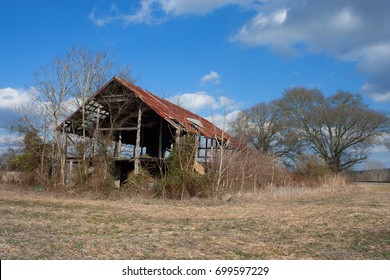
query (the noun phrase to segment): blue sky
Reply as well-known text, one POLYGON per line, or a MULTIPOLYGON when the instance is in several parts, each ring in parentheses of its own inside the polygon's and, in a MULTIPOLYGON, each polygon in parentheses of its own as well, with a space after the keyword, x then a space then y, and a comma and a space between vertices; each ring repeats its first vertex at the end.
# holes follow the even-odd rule
MULTIPOLYGON (((30 93, 34 91, 34 78, 32 72, 47 63, 56 56, 60 56, 74 46, 85 47, 95 50, 106 50, 114 55, 116 64, 130 66, 138 85, 169 100, 179 100, 180 104, 206 117, 213 115, 217 120, 221 113, 222 104, 229 103, 229 116, 233 117, 241 109, 252 106, 259 102, 280 98, 284 90, 293 86, 316 87, 329 96, 339 89, 362 94, 371 107, 380 110, 388 110, 390 102, 390 20, 390 1, 370 0, 273 0, 144 0, 140 1, 110 0, 69 0, 65 1, 39 0, 0 0, 0 149, 10 140, 6 128, 16 117, 15 107, 26 102, 30 93)), ((390 166, 389 152, 382 147, 376 147, 372 158, 390 166)))

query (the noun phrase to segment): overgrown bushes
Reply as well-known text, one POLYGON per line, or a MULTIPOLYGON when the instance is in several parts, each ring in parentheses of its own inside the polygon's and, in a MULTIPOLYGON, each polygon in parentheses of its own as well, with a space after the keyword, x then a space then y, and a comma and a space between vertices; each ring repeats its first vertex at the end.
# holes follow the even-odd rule
POLYGON ((159 196, 164 198, 181 199, 189 197, 221 197, 227 194, 232 194, 250 192, 256 192, 259 190, 265 190, 277 187, 340 187, 347 185, 346 175, 340 174, 335 174, 317 157, 302 157, 297 161, 297 165, 294 171, 288 170, 282 162, 275 156, 271 156, 260 152, 247 149, 241 150, 235 150, 227 149, 221 154, 217 149, 209 163, 202 163, 206 168, 206 175, 197 174, 193 169, 196 148, 192 138, 188 137, 181 141, 180 145, 176 146, 168 159, 168 173, 156 182, 155 190, 159 196))
MULTIPOLYGON (((181 199, 189 197, 221 197, 225 194, 230 193, 230 194, 269 188, 275 186, 285 186, 292 183, 292 177, 282 163, 280 163, 276 157, 268 156, 260 152, 248 150, 237 150, 225 149, 222 154, 219 149, 215 151, 210 161, 201 163, 206 167, 206 175, 200 175, 194 171, 194 163, 196 148, 194 137, 186 137, 179 142, 175 147, 167 160, 168 170, 167 174, 157 181, 155 188, 157 195, 164 198, 181 199)), ((225 148, 221 145, 220 149, 225 148)))
POLYGON ((269 156, 257 151, 249 150, 226 150, 222 159, 221 159, 218 153, 213 162, 209 167, 209 173, 214 174, 214 191, 216 194, 231 193, 268 188, 275 186, 284 186, 291 183, 291 176, 284 166, 280 163, 276 157, 269 156), (217 170, 223 170, 219 173, 214 171, 217 170), (221 183, 217 184, 218 180, 221 183))
POLYGON ((133 171, 128 174, 127 178, 123 183, 121 187, 125 192, 131 196, 143 196, 150 197, 154 196, 155 190, 154 191, 155 186, 155 182, 156 180, 148 171, 144 169, 140 169, 139 173, 136 173, 133 171))
MULTIPOLYGON (((320 158, 312 156, 302 156, 296 159, 296 167, 294 171, 288 170, 282 162, 275 156, 267 155, 258 151, 247 149, 228 149, 223 145, 219 146, 208 160, 200 163, 205 168, 206 174, 202 175, 194 171, 194 166, 197 148, 196 136, 187 136, 182 138, 175 145, 166 161, 166 172, 159 178, 153 177, 147 170, 141 169, 139 173, 130 172, 126 180, 119 187, 119 181, 113 176, 114 166, 110 158, 104 155, 91 160, 91 164, 78 163, 74 166, 71 179, 72 184, 65 189, 78 193, 89 192, 102 197, 110 197, 117 195, 166 198, 171 199, 186 199, 192 197, 204 198, 209 197, 222 197, 227 194, 233 195, 239 193, 257 192, 261 190, 267 190, 279 187, 313 187, 324 186, 328 187, 345 186, 347 182, 344 175, 335 175, 320 158)), ((24 181, 27 185, 35 186, 37 182, 34 177, 28 176, 30 182, 24 181)), ((50 190, 56 185, 52 184, 50 190)))
POLYGON ((181 199, 197 196, 198 197, 207 197, 211 195, 210 190, 210 182, 209 177, 198 174, 193 170, 196 150, 196 142, 194 137, 188 136, 180 139, 173 149, 167 160, 167 174, 158 180, 155 187, 156 195, 164 198, 181 199))

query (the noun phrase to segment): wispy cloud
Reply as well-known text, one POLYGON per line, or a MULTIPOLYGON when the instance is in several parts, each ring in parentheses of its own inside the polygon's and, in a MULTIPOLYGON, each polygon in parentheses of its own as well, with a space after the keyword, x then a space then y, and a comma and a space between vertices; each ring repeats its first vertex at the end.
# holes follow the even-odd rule
POLYGON ((204 84, 211 83, 216 84, 220 83, 220 79, 221 77, 217 72, 213 71, 212 71, 210 73, 203 76, 200 81, 201 85, 206 85, 204 84))
POLYGON ((96 25, 100 27, 104 26, 118 20, 122 17, 120 12, 118 8, 115 4, 111 4, 110 8, 102 14, 100 15, 97 14, 97 7, 95 6, 88 15, 88 18, 96 25))
POLYGON ((163 9, 162 5, 159 1, 153 0, 141 0, 138 8, 129 12, 120 10, 116 5, 112 4, 109 9, 98 9, 98 6, 95 6, 89 14, 88 17, 94 24, 100 27, 116 22, 119 22, 125 24, 157 24, 161 23, 165 21, 169 18, 169 13, 163 9))
POLYGON ((116 5, 112 5, 99 13, 96 5, 89 14, 88 17, 92 22, 98 26, 103 26, 118 21, 128 24, 134 23, 157 24, 164 22, 174 17, 186 15, 204 15, 217 9, 229 5, 244 6, 251 7, 260 1, 257 0, 188 0, 140 0, 138 7, 129 11, 121 11, 116 5))
POLYGON ((219 8, 229 5, 233 5, 246 6, 252 5, 257 2, 260 2, 257 0, 212 0, 214 1, 206 0, 156 0, 153 2, 158 2, 161 7, 166 13, 170 13, 177 16, 178 15, 192 14, 203 15, 208 13, 219 8))

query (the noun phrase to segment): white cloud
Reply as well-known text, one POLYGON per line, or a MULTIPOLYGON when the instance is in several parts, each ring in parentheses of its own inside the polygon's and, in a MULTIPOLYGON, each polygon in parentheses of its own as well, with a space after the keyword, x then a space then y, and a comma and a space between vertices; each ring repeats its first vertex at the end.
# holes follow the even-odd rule
POLYGON ((0 128, 9 128, 12 123, 20 117, 17 109, 23 105, 27 107, 30 101, 31 103, 32 96, 36 94, 36 90, 32 87, 28 89, 17 89, 9 87, 5 88, 0 88, 0 128))
POLYGON ((386 92, 388 93, 371 93, 370 95, 375 101, 380 102, 390 102, 390 92, 386 92))
POLYGON ((220 76, 217 72, 213 71, 210 72, 210 73, 203 76, 200 81, 202 85, 206 84, 207 83, 212 83, 216 84, 220 83, 220 76))
POLYGON ((0 134, 0 146, 7 147, 11 146, 15 146, 15 145, 20 143, 23 139, 23 137, 17 135, 9 134, 0 134))
POLYGON ((175 15, 192 14, 200 14, 200 15, 208 13, 214 10, 222 7, 228 5, 248 5, 257 1, 245 0, 212 0, 214 1, 206 0, 157 0, 161 6, 164 11, 168 13, 171 13, 175 15))
POLYGON ((164 21, 166 17, 166 15, 160 16, 156 16, 154 12, 160 8, 155 5, 157 1, 153 0, 142 0, 140 4, 140 8, 135 13, 125 14, 122 17, 126 24, 127 23, 145 23, 149 24, 154 23, 158 23, 164 21))
POLYGON ((229 124, 236 119, 238 115, 241 111, 239 110, 234 110, 225 114, 218 113, 211 116, 205 118, 221 129, 225 131, 227 131, 230 129, 230 125, 229 124))
POLYGON ((287 17, 287 10, 286 8, 282 8, 273 12, 269 15, 267 15, 260 13, 251 21, 250 25, 252 25, 252 28, 261 28, 263 29, 269 27, 273 27, 281 25, 286 21, 287 17))
POLYGON ((326 1, 320 0, 303 1, 282 0, 265 2, 254 18, 243 26, 232 37, 232 41, 237 41, 250 47, 265 46, 285 56, 295 55, 301 52, 324 53, 341 60, 356 63, 359 71, 365 75, 367 80, 362 92, 372 96, 378 101, 388 101, 387 95, 390 91, 390 80, 387 75, 390 71, 390 28, 390 18, 388 14, 390 7, 390 1, 374 0, 370 1, 362 0, 330 0, 326 1))
MULTIPOLYGON (((40 121, 44 118, 49 121, 52 117, 51 108, 49 102, 39 99, 37 90, 33 87, 26 89, 17 89, 8 87, 0 89, 0 136, 3 138, 0 141, 9 141, 10 136, 5 133, 16 121, 22 118, 22 114, 27 120, 34 120, 38 126, 40 121)), ((60 112, 60 117, 59 121, 61 121, 66 117, 70 115, 70 113, 77 109, 79 101, 75 98, 73 98, 63 102, 60 112)), ((53 124, 50 124, 53 128, 59 124, 53 124)))
POLYGON ((225 107, 229 110, 235 107, 235 102, 227 97, 222 96, 217 99, 210 95, 204 91, 198 91, 193 93, 189 93, 179 94, 168 98, 169 101, 174 103, 193 112, 198 112, 205 109, 213 110, 217 110, 225 107))
POLYGON ((16 89, 8 87, 0 89, 0 109, 14 109, 22 105, 29 103, 31 99, 32 94, 36 94, 36 90, 32 87, 26 90, 27 89, 16 89))
POLYGON ((127 24, 132 24, 136 23, 145 24, 157 24, 166 21, 168 18, 168 11, 164 10, 160 2, 155 0, 141 0, 138 9, 130 13, 122 12, 117 6, 112 4, 110 8, 105 10, 104 7, 100 13, 96 5, 89 14, 88 17, 94 24, 100 27, 110 24, 114 22, 121 22, 127 24))
POLYGON ((107 12, 106 12, 102 15, 101 16, 97 15, 97 9, 96 5, 88 15, 88 18, 96 25, 100 27, 104 26, 118 20, 123 19, 123 15, 121 15, 121 13, 119 9, 115 4, 111 4, 107 12))
POLYGON ((182 107, 194 112, 207 108, 216 104, 216 102, 215 98, 207 94, 206 92, 202 91, 197 91, 199 92, 190 93, 186 93, 173 96, 168 98, 168 100, 182 107))
POLYGON ((206 0, 141 0, 137 8, 129 13, 121 12, 117 6, 112 5, 105 11, 103 11, 103 15, 97 15, 97 7, 95 6, 89 14, 88 17, 92 22, 98 26, 102 26, 117 21, 121 21, 127 24, 134 23, 139 23, 154 24, 163 22, 175 16, 190 15, 203 15, 225 6, 230 5, 237 5, 243 7, 249 7, 258 4, 259 0, 212 0, 214 1, 206 0))
POLYGON ((22 142, 23 138, 22 136, 10 134, 5 128, 0 127, 0 154, 1 154, 7 150, 8 148, 12 148, 16 149, 20 144, 22 142))

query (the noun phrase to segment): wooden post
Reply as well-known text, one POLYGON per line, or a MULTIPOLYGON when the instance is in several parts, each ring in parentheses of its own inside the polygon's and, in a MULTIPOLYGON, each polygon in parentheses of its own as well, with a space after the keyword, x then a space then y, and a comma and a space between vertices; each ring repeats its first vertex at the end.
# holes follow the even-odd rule
POLYGON ((175 145, 179 145, 180 143, 179 144, 180 140, 180 136, 181 132, 180 128, 176 128, 176 134, 175 145))
POLYGON ((63 135, 63 154, 61 157, 61 170, 63 178, 63 182, 62 182, 65 187, 67 184, 67 170, 66 166, 67 162, 67 138, 68 136, 66 132, 63 135))
POLYGON ((135 156, 134 170, 135 174, 138 174, 140 170, 140 161, 141 149, 140 145, 141 139, 141 123, 142 115, 141 104, 139 107, 138 113, 137 130, 136 137, 135 156))
POLYGON ((97 109, 96 114, 96 131, 100 130, 99 129, 100 123, 100 105, 97 109))
POLYGON ((204 139, 206 140, 205 147, 205 161, 207 164, 208 158, 208 143, 209 139, 207 138, 204 139))
POLYGON ((98 142, 96 138, 98 137, 98 133, 100 124, 99 116, 100 118, 100 107, 97 107, 96 114, 96 126, 93 135, 91 151, 91 155, 92 157, 95 156, 96 147, 98 142))
POLYGON ((71 175, 73 171, 73 160, 72 158, 69 162, 69 174, 71 177, 71 175))
POLYGON ((162 152, 163 152, 162 149, 162 141, 163 123, 162 117, 160 117, 160 120, 159 135, 158 152, 158 157, 161 158, 163 157, 162 152))
POLYGON ((198 135, 195 135, 195 150, 196 148, 194 155, 194 160, 196 161, 199 156, 200 146, 200 134, 196 134, 198 135))
POLYGON ((116 146, 117 149, 116 152, 117 157, 120 158, 121 154, 121 150, 122 138, 122 132, 123 131, 119 130, 118 135, 118 144, 116 146))

